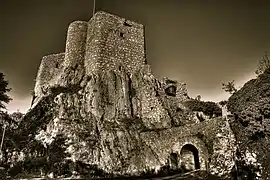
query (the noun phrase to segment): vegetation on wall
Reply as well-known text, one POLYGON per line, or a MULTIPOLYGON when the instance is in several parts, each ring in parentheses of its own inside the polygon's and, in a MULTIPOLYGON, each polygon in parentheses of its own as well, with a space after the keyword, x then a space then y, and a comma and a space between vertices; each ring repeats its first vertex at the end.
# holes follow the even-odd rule
POLYGON ((209 138, 202 133, 200 132, 199 131, 196 135, 197 137, 203 141, 206 146, 207 149, 209 154, 209 157, 211 157, 213 153, 213 142, 214 144, 213 140, 209 140, 209 138))

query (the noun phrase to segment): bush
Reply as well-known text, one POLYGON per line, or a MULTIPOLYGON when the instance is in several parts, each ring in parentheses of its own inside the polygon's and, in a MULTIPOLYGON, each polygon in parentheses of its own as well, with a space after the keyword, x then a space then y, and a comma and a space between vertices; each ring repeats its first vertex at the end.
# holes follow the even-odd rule
POLYGON ((22 161, 17 162, 13 162, 15 163, 13 167, 9 169, 9 175, 13 177, 22 176, 26 173, 30 176, 26 177, 36 176, 40 176, 41 170, 46 174, 49 174, 50 172, 54 172, 56 176, 64 175, 70 173, 67 170, 68 162, 64 161, 66 160, 64 159, 70 155, 65 152, 66 148, 65 143, 65 138, 61 133, 54 138, 54 140, 48 147, 44 147, 39 141, 35 140, 30 141, 27 152, 23 152, 26 154, 26 158, 22 161))
POLYGON ((210 116, 210 119, 214 114, 217 117, 222 115, 222 110, 215 102, 205 101, 207 102, 195 100, 190 100, 183 103, 192 111, 200 111, 204 113, 206 115, 210 116))

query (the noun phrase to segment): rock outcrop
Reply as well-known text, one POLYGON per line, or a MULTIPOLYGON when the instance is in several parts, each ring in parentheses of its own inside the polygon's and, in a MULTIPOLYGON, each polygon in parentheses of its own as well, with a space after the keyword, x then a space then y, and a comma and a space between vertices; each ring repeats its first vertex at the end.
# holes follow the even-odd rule
POLYGON ((228 109, 235 115, 235 119, 231 123, 232 129, 236 137, 239 151, 238 158, 242 161, 245 166, 249 166, 252 171, 259 177, 263 179, 269 179, 270 175, 270 169, 269 165, 270 155, 269 151, 270 145, 270 71, 268 68, 264 73, 246 83, 240 90, 235 93, 229 98, 228 105, 228 109))

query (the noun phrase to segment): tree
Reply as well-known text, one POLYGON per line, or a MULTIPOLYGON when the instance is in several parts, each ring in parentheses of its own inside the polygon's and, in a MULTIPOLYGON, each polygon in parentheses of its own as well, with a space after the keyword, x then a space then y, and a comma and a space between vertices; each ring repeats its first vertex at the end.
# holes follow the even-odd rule
POLYGON ((212 118, 214 114, 216 118, 222 115, 222 109, 214 102, 208 101, 204 102, 206 101, 190 100, 185 102, 184 101, 184 105, 190 109, 192 111, 196 111, 203 112, 203 113, 211 118, 212 118))
POLYGON ((257 76, 265 72, 265 70, 269 69, 270 67, 270 60, 268 56, 267 52, 265 52, 264 57, 263 55, 257 66, 257 71, 256 69, 255 73, 257 76))
POLYGON ((237 90, 235 87, 234 83, 234 79, 233 81, 229 81, 228 83, 222 83, 222 87, 223 85, 222 89, 226 91, 224 92, 229 92, 231 94, 235 93, 237 90))
POLYGON ((10 121, 10 118, 7 112, 3 112, 2 110, 7 108, 6 107, 4 104, 4 103, 8 103, 12 100, 6 93, 10 91, 12 89, 8 88, 7 89, 8 83, 9 82, 4 79, 4 75, 1 71, 0 74, 0 124, 1 124, 3 128, 3 132, 1 132, 1 136, 0 153, 0 159, 2 162, 3 153, 2 148, 4 140, 6 128, 7 123, 10 121))
POLYGON ((228 101, 227 100, 223 100, 218 103, 222 106, 223 106, 227 105, 228 101))
POLYGON ((4 103, 8 104, 6 103, 8 103, 12 100, 6 93, 10 91, 11 89, 12 88, 7 88, 8 84, 8 80, 7 82, 4 78, 4 75, 1 71, 0 73, 0 110, 2 109, 6 109, 6 105, 5 107, 4 103))
POLYGON ((18 126, 20 123, 24 115, 23 113, 19 112, 19 110, 16 111, 18 112, 14 112, 11 114, 9 114, 9 116, 12 121, 11 125, 10 123, 10 128, 14 129, 18 128, 18 126))

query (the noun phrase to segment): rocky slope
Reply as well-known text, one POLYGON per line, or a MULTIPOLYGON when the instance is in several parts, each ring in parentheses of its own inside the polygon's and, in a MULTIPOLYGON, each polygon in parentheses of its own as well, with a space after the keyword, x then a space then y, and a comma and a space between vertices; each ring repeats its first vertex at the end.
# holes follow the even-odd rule
POLYGON ((167 161, 171 152, 180 152, 182 147, 187 143, 193 144, 200 151, 201 168, 208 169, 208 160, 211 156, 213 160, 210 164, 211 172, 220 175, 229 174, 234 164, 233 160, 234 144, 230 129, 222 119, 210 120, 199 123, 194 120, 194 114, 187 109, 181 102, 188 98, 185 92, 180 100, 165 96, 162 82, 157 82, 147 67, 131 75, 123 71, 100 72, 100 74, 84 75, 76 82, 69 83, 68 79, 63 79, 64 85, 50 87, 44 96, 32 106, 31 110, 25 115, 17 130, 13 133, 12 138, 17 147, 7 156, 16 157, 8 174, 22 177, 25 173, 40 176, 40 174, 54 174, 55 177, 68 176, 75 173, 88 177, 119 175, 123 176, 140 175, 146 172, 156 173, 168 165, 167 161))
POLYGON ((238 146, 239 150, 238 157, 240 160, 242 165, 248 166, 250 170, 251 170, 263 179, 270 179, 270 168, 269 163, 270 159, 270 155, 269 151, 270 147, 270 70, 268 69, 262 74, 258 76, 258 78, 251 80, 244 85, 241 89, 232 95, 229 99, 228 104, 228 108, 235 116, 235 120, 231 122, 231 126, 236 136, 238 146))
MULTIPOLYGON (((45 147, 49 147, 59 136, 63 136, 66 151, 58 162, 53 163, 61 163, 64 159, 87 164, 95 164, 104 171, 123 175, 127 173, 131 174, 135 173, 142 172, 146 169, 152 169, 160 164, 156 155, 148 145, 144 142, 140 136, 140 132, 155 129, 171 128, 171 120, 167 111, 163 108, 162 103, 156 95, 158 92, 155 80, 151 75, 147 74, 145 68, 141 71, 131 76, 122 71, 116 72, 102 72, 98 75, 84 76, 72 85, 52 87, 40 101, 33 105, 31 110, 27 113, 14 136, 20 143, 19 151, 35 159, 45 157, 41 149, 36 149, 33 143, 39 142, 45 147)), ((48 158, 43 160, 47 162, 48 158)))

